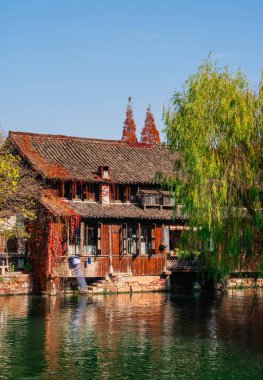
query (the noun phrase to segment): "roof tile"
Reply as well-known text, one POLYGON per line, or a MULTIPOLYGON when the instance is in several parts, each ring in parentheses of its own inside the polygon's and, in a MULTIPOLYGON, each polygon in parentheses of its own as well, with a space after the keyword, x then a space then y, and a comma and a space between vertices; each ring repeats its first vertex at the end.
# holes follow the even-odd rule
POLYGON ((157 171, 161 171, 168 175, 172 175, 175 160, 178 158, 178 154, 171 154, 163 144, 155 145, 140 144, 132 145, 122 141, 108 140, 102 140, 56 135, 46 135, 22 132, 9 132, 9 140, 26 160, 31 164, 33 169, 40 173, 43 177, 51 179, 64 179, 86 181, 99 181, 98 166, 108 164, 111 168, 111 180, 117 183, 156 183, 155 176, 157 171))

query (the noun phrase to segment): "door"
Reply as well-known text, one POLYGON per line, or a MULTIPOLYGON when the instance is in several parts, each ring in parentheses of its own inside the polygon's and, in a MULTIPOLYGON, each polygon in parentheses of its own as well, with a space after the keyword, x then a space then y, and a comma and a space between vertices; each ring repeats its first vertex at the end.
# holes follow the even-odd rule
POLYGON ((117 224, 119 225, 111 225, 111 251, 113 256, 120 255, 121 253, 121 225, 117 224))

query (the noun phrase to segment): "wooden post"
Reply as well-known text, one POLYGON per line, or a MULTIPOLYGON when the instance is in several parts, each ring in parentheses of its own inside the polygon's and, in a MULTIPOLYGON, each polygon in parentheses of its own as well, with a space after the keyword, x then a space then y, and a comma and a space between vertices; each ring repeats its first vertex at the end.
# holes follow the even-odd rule
POLYGON ((155 238, 155 234, 156 224, 152 224, 151 229, 151 253, 154 254, 156 253, 156 247, 155 238))
POLYGON ((112 229, 112 225, 109 224, 108 228, 109 244, 109 273, 113 273, 112 260, 112 235, 111 237, 112 229))
POLYGON ((68 219, 67 226, 67 254, 69 254, 70 239, 70 222, 68 219))
POLYGON ((84 253, 84 246, 85 230, 85 223, 83 222, 81 222, 80 227, 80 254, 83 255, 84 253))
POLYGON ((102 253, 102 240, 101 242, 102 238, 102 223, 98 223, 97 241, 97 249, 98 255, 101 255, 102 253))
POLYGON ((142 224, 138 223, 138 245, 137 252, 138 250, 138 255, 141 255, 141 225, 142 224))

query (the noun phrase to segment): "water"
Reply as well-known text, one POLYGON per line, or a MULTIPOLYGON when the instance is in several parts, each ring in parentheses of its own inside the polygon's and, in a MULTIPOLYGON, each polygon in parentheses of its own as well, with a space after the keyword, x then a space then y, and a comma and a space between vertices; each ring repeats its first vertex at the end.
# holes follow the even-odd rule
POLYGON ((181 295, 153 294, 140 294, 112 296, 98 296, 91 301, 84 296, 50 297, 0 297, 0 379, 101 379, 144 379, 188 379, 214 379, 218 380, 239 379, 263 379, 263 292, 234 291, 226 294, 205 294, 197 293, 181 295))

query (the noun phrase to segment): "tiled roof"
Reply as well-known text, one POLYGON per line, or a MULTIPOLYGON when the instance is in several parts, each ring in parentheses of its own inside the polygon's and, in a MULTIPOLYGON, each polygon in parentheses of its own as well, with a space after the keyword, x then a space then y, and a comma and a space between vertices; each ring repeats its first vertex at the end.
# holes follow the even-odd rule
POLYGON ((174 211, 172 208, 165 208, 161 209, 157 207, 148 207, 144 209, 136 204, 109 204, 91 203, 80 201, 68 201, 60 199, 54 196, 47 190, 42 192, 41 203, 53 214, 59 216, 68 216, 79 215, 85 218, 94 219, 117 219, 121 220, 128 219, 153 220, 162 220, 171 221, 175 218, 181 218, 181 210, 179 207, 175 216, 174 211))
POLYGON ((173 209, 160 209, 157 207, 146 208, 144 209, 137 205, 133 204, 112 204, 106 205, 95 203, 74 202, 70 202, 70 207, 78 214, 86 218, 105 219, 129 219, 152 220, 173 220, 173 209))
POLYGON ((55 135, 47 135, 19 132, 10 132, 8 139, 21 155, 29 162, 33 169, 40 173, 44 178, 55 179, 67 179, 85 181, 96 181, 100 180, 98 169, 100 165, 108 165, 111 169, 110 175, 113 182, 120 183, 143 183, 147 184, 156 182, 155 177, 157 171, 161 171, 168 175, 172 175, 173 171, 174 161, 178 158, 177 154, 170 154, 164 145, 155 145, 139 144, 133 145, 120 141, 99 140, 93 139, 74 137, 55 135))

